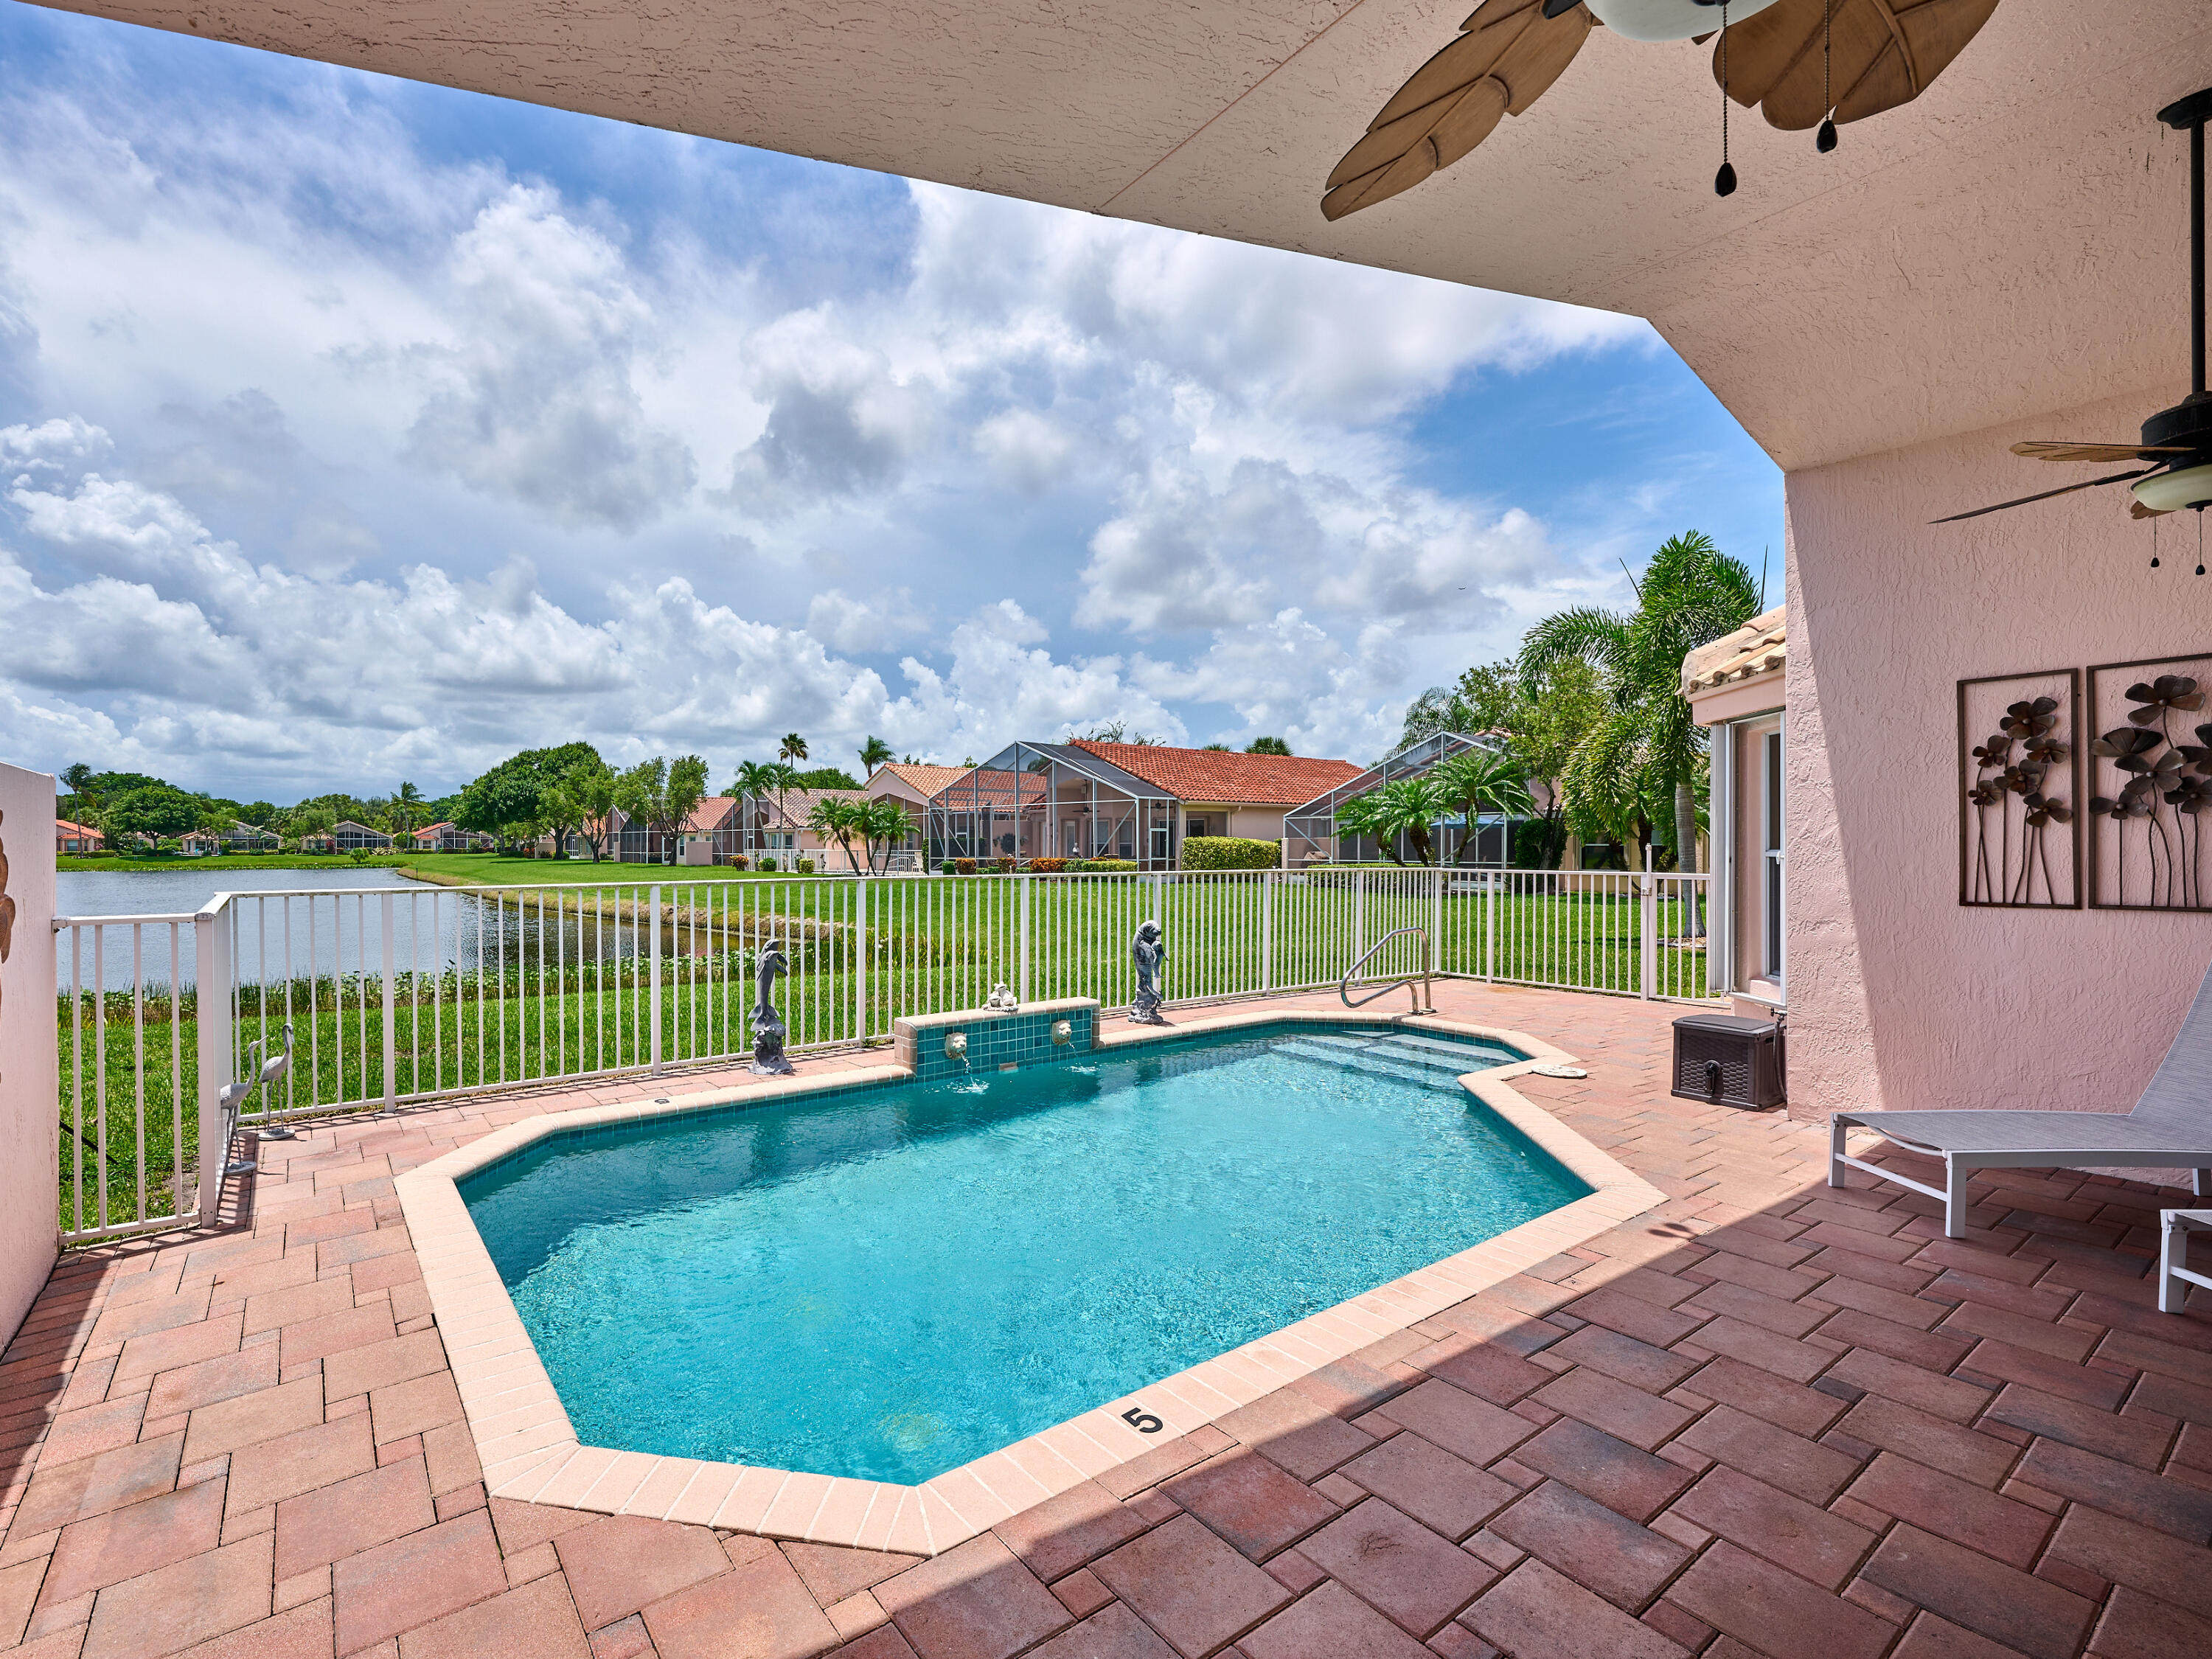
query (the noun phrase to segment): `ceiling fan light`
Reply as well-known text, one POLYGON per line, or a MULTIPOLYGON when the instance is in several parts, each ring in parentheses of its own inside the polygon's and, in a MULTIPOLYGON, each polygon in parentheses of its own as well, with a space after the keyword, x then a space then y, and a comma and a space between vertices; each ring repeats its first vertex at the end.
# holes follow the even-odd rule
POLYGON ((2139 480, 2131 486, 2131 494, 2146 507, 2154 512, 2166 513, 2212 505, 2212 464, 2160 473, 2139 480))
MULTIPOLYGON (((1718 0, 1585 0, 1590 12, 1602 23, 1626 39, 1642 42, 1671 41, 1708 33, 1719 27, 1718 0)), ((1767 7, 1774 0, 1730 0, 1729 21, 1738 24, 1767 7)))

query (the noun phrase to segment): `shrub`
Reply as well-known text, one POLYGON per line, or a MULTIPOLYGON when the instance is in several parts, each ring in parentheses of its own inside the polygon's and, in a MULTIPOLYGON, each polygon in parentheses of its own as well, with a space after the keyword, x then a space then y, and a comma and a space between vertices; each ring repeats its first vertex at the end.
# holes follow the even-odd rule
POLYGON ((957 873, 957 860, 949 858, 943 860, 940 865, 939 874, 945 876, 951 876, 957 873))
POLYGON ((1066 858, 1052 857, 1032 859, 1029 866, 1030 872, 1037 873, 1061 873, 1067 870, 1069 862, 1066 858))
POLYGON ((777 860, 773 855, 763 855, 758 866, 762 872, 768 873, 776 872, 779 867, 777 860))
POLYGON ((816 872, 816 863, 811 858, 801 857, 796 860, 793 866, 794 873, 803 876, 811 876, 816 872))
POLYGON ((1017 860, 1013 855, 1001 855, 994 860, 994 868, 997 873, 1013 873, 1017 867, 1017 860))
POLYGON ((1194 836, 1186 838, 1181 845, 1180 868, 1191 871, 1270 869, 1279 866, 1280 844, 1275 842, 1231 836, 1194 836))
POLYGON ((977 860, 972 858, 959 858, 951 861, 956 875, 970 876, 976 874, 978 867, 977 860))
POLYGON ((730 867, 740 870, 747 869, 750 860, 748 855, 741 854, 731 854, 727 861, 730 867))
POLYGON ((1084 873, 1110 873, 1135 872, 1139 866, 1133 860, 1106 858, 1075 861, 1070 867, 1084 873))

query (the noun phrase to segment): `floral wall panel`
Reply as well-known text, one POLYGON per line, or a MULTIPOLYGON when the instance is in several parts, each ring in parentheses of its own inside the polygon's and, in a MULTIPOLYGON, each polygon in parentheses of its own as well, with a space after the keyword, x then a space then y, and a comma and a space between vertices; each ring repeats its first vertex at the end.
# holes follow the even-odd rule
POLYGON ((2022 908, 2078 908, 2081 904, 2081 757, 2077 732, 2081 718, 2080 672, 2055 670, 1958 682, 1960 904, 2022 908))
POLYGON ((2196 910, 2212 908, 2212 860, 2203 843, 2212 811, 2212 655, 2094 665, 2088 669, 2084 731, 2087 732, 2090 903, 2100 908, 2196 910))

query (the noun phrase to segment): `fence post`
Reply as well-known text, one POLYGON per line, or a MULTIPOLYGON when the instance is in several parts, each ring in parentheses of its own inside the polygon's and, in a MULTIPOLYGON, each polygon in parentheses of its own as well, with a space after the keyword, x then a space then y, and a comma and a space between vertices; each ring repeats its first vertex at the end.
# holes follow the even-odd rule
POLYGON ((1018 878, 1018 1000, 1024 1005, 1031 1000, 1031 890, 1034 877, 1025 872, 1018 878))
POLYGON ((1274 893, 1277 883, 1277 871, 1262 871, 1260 956, 1260 990, 1263 995, 1271 993, 1273 987, 1272 958, 1272 925, 1274 893))
POLYGON ((1356 961, 1364 955, 1367 946, 1365 915, 1366 871, 1363 866, 1354 870, 1355 878, 1354 894, 1355 904, 1354 928, 1355 945, 1352 960, 1356 961))
POLYGON ((396 1103, 396 1051, 395 985, 394 895, 388 891, 380 896, 380 910, 381 976, 381 1029, 384 1085, 384 1109, 392 1110, 396 1103))
POLYGON ((1658 912, 1656 880, 1654 872, 1652 848, 1647 844, 1645 850, 1645 866, 1641 883, 1640 909, 1640 956, 1641 975, 1639 996, 1649 1000, 1656 995, 1657 979, 1657 926, 1658 912))
POLYGON ((650 1072, 657 1076, 662 1069, 662 994, 660 969, 661 885, 654 883, 649 888, 649 949, 648 969, 649 984, 650 1072))
POLYGON ((223 1170, 228 1157, 228 1139, 218 1100, 220 1091, 231 1079, 230 963, 222 895, 207 909, 194 916, 196 997, 198 1012, 197 1038, 198 1151, 197 1210, 202 1225, 212 1224, 218 1212, 223 1170))
POLYGON ((866 1011, 868 878, 863 874, 857 882, 856 914, 853 931, 854 957, 854 1036, 856 1042, 864 1042, 869 1036, 866 1011))
POLYGON ((1496 949, 1498 910, 1502 898, 1510 889, 1510 876, 1502 868, 1487 884, 1485 895, 1486 937, 1485 946, 1486 979, 1494 983, 1496 977, 1496 949))
POLYGON ((1432 924, 1430 929, 1430 954, 1431 969, 1442 958, 1444 941, 1443 927, 1445 890, 1449 877, 1447 870, 1440 862, 1435 872, 1434 890, 1432 896, 1432 924))

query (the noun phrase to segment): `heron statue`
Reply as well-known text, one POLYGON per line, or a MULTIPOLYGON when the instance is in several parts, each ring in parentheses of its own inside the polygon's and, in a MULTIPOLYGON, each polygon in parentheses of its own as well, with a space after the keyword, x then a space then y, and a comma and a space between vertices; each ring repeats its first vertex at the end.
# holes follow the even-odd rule
MULTIPOLYGON (((264 1120, 274 1109, 271 1104, 276 1087, 288 1078, 292 1059, 294 1039, 294 1026, 288 1020, 283 1027, 283 1051, 269 1059, 261 1066, 258 1080, 264 1103, 264 1120)), ((261 1139, 289 1140, 296 1138, 295 1132, 286 1124, 265 1123, 259 1132, 261 1139)))
MULTIPOLYGON (((245 1077, 223 1085, 218 1092, 217 1103, 224 1120, 226 1145, 235 1126, 239 1113, 260 1081, 258 1058, 264 1046, 264 1039, 257 1038, 246 1047, 245 1077)), ((228 1176, 251 1173, 258 1167, 253 1158, 235 1158, 225 1163, 223 1173, 228 1176)))

